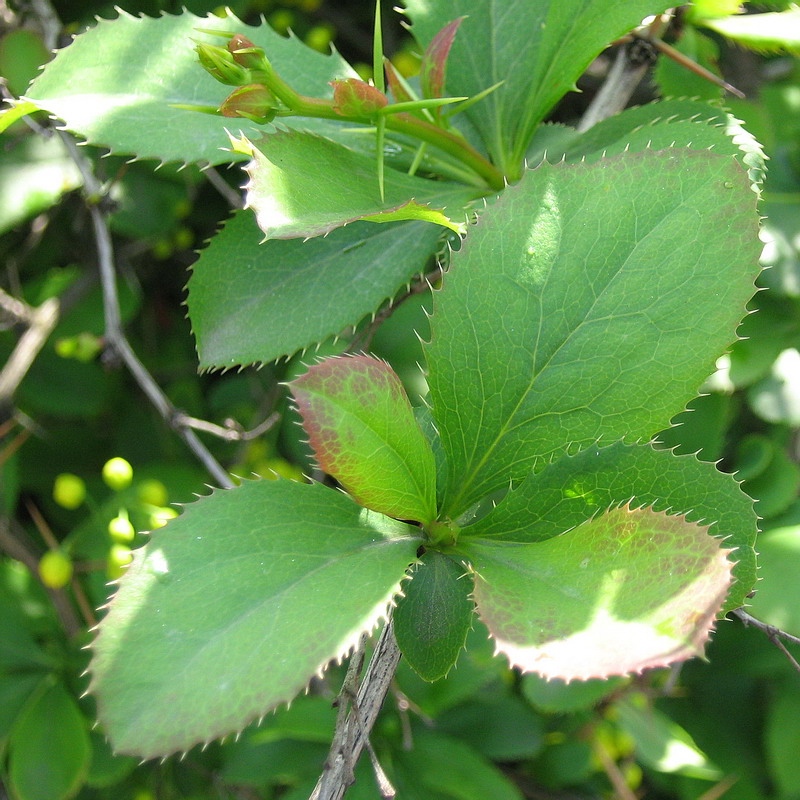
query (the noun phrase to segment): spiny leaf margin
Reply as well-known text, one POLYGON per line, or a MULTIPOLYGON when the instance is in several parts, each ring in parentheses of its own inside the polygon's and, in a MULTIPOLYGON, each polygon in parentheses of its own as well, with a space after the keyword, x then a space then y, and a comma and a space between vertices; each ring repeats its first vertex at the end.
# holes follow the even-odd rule
POLYGON ((476 574, 474 596, 479 616, 487 626, 499 652, 507 656, 511 665, 551 678, 586 680, 641 672, 649 668, 666 666, 700 655, 730 586, 732 565, 726 549, 704 528, 680 515, 621 507, 606 510, 569 532, 541 543, 525 544, 476 540, 458 545, 476 574))
POLYGON ((136 553, 93 643, 90 691, 98 697, 98 717, 116 750, 149 758, 182 751, 237 731, 282 703, 289 703, 330 660, 343 658, 364 632, 370 632, 386 614, 420 542, 414 528, 358 507, 347 497, 322 485, 263 480, 246 482, 232 490, 219 490, 185 507, 182 515, 154 533, 149 543, 136 553))

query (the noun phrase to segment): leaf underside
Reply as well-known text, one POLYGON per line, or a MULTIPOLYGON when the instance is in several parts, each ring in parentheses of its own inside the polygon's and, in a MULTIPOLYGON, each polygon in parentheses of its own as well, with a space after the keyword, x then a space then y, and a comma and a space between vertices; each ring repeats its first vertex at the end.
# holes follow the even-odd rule
POLYGON ((326 360, 314 365, 304 374, 289 384, 318 463, 324 471, 336 478, 359 504, 396 518, 430 523, 436 516, 436 470, 433 452, 416 420, 400 379, 386 362, 364 355, 351 355, 326 360))
POLYGON ((465 221, 464 206, 477 196, 475 192, 457 184, 432 181, 408 175, 393 169, 385 169, 385 196, 380 198, 374 158, 317 135, 298 131, 278 131, 253 142, 253 159, 247 167, 250 179, 247 189, 247 204, 255 213, 259 226, 268 238, 288 238, 317 236, 364 217, 374 222, 419 219, 458 229, 465 221))
POLYGON ((263 235, 250 211, 237 212, 201 253, 192 270, 187 303, 202 369, 267 362, 300 351, 343 331, 374 311, 424 268, 436 248, 442 228, 416 222, 379 225, 359 222, 305 242, 296 239, 262 242, 263 235))
POLYGON ((549 678, 577 679, 602 678, 666 665, 700 655, 730 585, 732 564, 727 557, 728 553, 704 526, 646 508, 634 510, 624 507, 609 510, 561 536, 530 545, 476 539, 460 546, 476 573, 474 595, 479 615, 511 664, 549 678))
MULTIPOLYGON (((134 17, 121 10, 119 18, 111 20, 100 19, 95 27, 78 36, 49 63, 31 85, 26 96, 39 107, 64 120, 66 127, 93 144, 106 147, 115 153, 170 162, 222 164, 242 158, 229 150, 227 129, 256 139, 266 129, 245 119, 231 119, 174 107, 178 105, 219 106, 233 88, 219 83, 201 68, 191 40, 220 42, 197 31, 204 28, 242 33, 265 51, 281 76, 300 93, 322 97, 332 97, 329 81, 357 76, 340 55, 325 56, 307 47, 293 35, 285 39, 267 25, 252 28, 231 15, 199 17, 188 12, 158 17, 134 17)), ((337 122, 305 119, 281 123, 348 139, 337 122)))
POLYGON ((757 529, 752 499, 744 494, 732 476, 719 472, 713 464, 700 462, 693 455, 677 456, 666 450, 656 450, 649 446, 615 444, 605 447, 590 447, 572 456, 564 456, 528 477, 479 522, 463 529, 460 537, 520 542, 544 541, 582 523, 609 507, 628 504, 632 507, 646 506, 673 514, 683 513, 689 521, 708 526, 711 534, 724 540, 725 546, 734 550, 734 582, 724 610, 740 607, 755 585, 756 577, 755 541, 757 529))
POLYGON ((713 19, 703 19, 702 24, 720 34, 733 40, 737 43, 758 52, 771 53, 786 51, 796 54, 800 52, 800 9, 793 8, 780 12, 739 15, 734 15, 713 19))
POLYGON ((342 657, 384 614, 419 546, 410 527, 356 506, 349 498, 325 487, 278 480, 245 483, 239 488, 215 493, 186 507, 180 517, 155 533, 146 547, 138 551, 113 600, 93 646, 91 691, 98 697, 98 717, 117 751, 147 758, 169 754, 235 732, 280 704, 289 702, 331 659, 342 657))
POLYGON ((504 171, 514 173, 538 124, 563 95, 574 88, 576 81, 588 65, 609 43, 637 26, 646 15, 661 12, 667 5, 638 0, 618 4, 604 0, 582 0, 568 4, 557 0, 453 0, 447 3, 431 3, 426 0, 404 0, 412 24, 412 33, 424 49, 444 26, 459 17, 465 16, 448 56, 446 93, 452 96, 473 96, 500 81, 504 84, 465 112, 480 134, 487 150, 504 171))
POLYGON ((683 409, 732 339, 758 272, 757 214, 747 175, 734 158, 703 151, 672 149, 605 158, 593 164, 544 164, 529 172, 480 215, 434 297, 431 343, 426 347, 433 411, 449 463, 444 514, 455 518, 481 498, 523 478, 537 462, 567 448, 582 448, 597 441, 649 439, 683 409))
POLYGON ((435 551, 429 551, 424 554, 411 579, 404 587, 404 596, 399 599, 393 617, 395 636, 405 659, 420 677, 430 682, 443 678, 455 664, 464 645, 474 617, 474 604, 469 596, 470 582, 462 566, 447 556, 435 551))

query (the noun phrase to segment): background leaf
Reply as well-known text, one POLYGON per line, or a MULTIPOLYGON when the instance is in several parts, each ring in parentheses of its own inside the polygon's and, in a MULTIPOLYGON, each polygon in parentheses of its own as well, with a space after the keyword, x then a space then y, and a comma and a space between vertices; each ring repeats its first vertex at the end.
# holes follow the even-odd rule
POLYGON ((726 547, 736 548, 734 575, 737 580, 725 607, 738 608, 755 584, 756 574, 754 545, 757 531, 753 503, 732 477, 718 471, 714 465, 700 462, 693 456, 675 456, 669 451, 618 443, 604 448, 591 447, 573 456, 562 457, 539 472, 531 475, 480 521, 461 530, 463 536, 521 542, 543 541, 558 535, 612 506, 629 502, 633 506, 647 506, 659 511, 686 514, 688 520, 710 526, 710 533, 724 539, 726 547))
POLYGON ((181 517, 154 533, 125 576, 95 641, 91 689, 97 696, 101 721, 116 750, 148 757, 163 755, 236 731, 279 704, 289 702, 330 659, 343 656, 363 632, 371 630, 383 614, 419 544, 406 533, 412 528, 356 506, 348 497, 324 487, 280 480, 249 482, 236 489, 216 493, 186 507, 181 517))
MULTIPOLYGON (((121 10, 118 19, 99 20, 96 26, 75 38, 71 45, 60 51, 31 85, 26 96, 39 107, 64 120, 67 127, 93 144, 108 147, 112 152, 165 161, 223 163, 242 158, 229 151, 228 129, 256 139, 265 129, 244 119, 231 119, 172 107, 183 104, 219 107, 232 88, 219 83, 200 66, 191 39, 210 40, 196 29, 203 28, 242 33, 264 50, 281 77, 302 94, 332 97, 329 81, 357 76, 339 55, 325 56, 306 47, 294 37, 284 38, 267 25, 256 27, 246 25, 232 15, 199 17, 186 11, 178 16, 134 17, 121 10)), ((340 126, 337 122, 301 120, 302 129, 322 131, 335 137, 340 126)), ((282 119, 284 125, 295 124, 282 119)))
POLYGON ((701 24, 724 36, 733 40, 738 44, 763 53, 772 53, 782 51, 787 51, 795 54, 800 53, 800 9, 794 8, 781 12, 740 15, 703 19, 701 24))
POLYGON ((463 225, 465 218, 464 205, 480 196, 480 192, 456 184, 427 180, 386 168, 385 173, 385 197, 380 199, 374 158, 314 134, 296 131, 279 131, 253 142, 253 159, 247 167, 250 179, 247 189, 247 205, 254 210, 260 228, 270 238, 291 238, 317 236, 359 219, 369 218, 376 222, 409 219, 424 220, 457 229, 463 225))
POLYGON ((349 355, 315 364, 304 374, 289 384, 317 460, 324 471, 336 478, 359 504, 396 518, 430 523, 436 516, 436 474, 433 451, 418 424, 399 378, 387 363, 366 355, 349 355))
POLYGON ((18 719, 9 740, 9 779, 11 791, 18 800, 66 800, 78 791, 89 767, 91 752, 85 721, 76 703, 60 683, 54 683, 31 700, 18 719))
POLYGON ((300 351, 341 332, 378 308, 388 298, 423 269, 436 248, 442 230, 438 226, 417 222, 376 225, 362 221, 309 240, 272 240, 265 242, 252 214, 246 211, 235 214, 200 254, 192 270, 187 303, 196 339, 201 369, 267 362, 300 351))
POLYGON ((514 176, 519 174, 522 158, 537 125, 564 94, 575 87, 575 82, 593 58, 612 41, 637 26, 646 15, 662 11, 666 5, 640 0, 618 3, 607 0, 542 0, 532 3, 527 0, 453 0, 447 3, 431 3, 426 0, 405 0, 408 14, 413 23, 412 32, 422 47, 426 46, 445 25, 461 16, 465 16, 448 57, 447 74, 447 93, 453 96, 472 96, 500 81, 505 83, 465 113, 479 131, 488 152, 505 173, 514 176))
POLYGON ((732 338, 758 273, 755 198, 740 167, 728 156, 677 149, 612 157, 593 164, 543 166, 529 172, 483 213, 459 252, 455 252, 441 292, 435 295, 431 342, 426 348, 433 409, 449 464, 444 514, 455 517, 476 501, 526 475, 536 461, 568 446, 586 446, 598 437, 635 439, 652 436, 687 404, 732 338), (703 298, 703 303, 686 303, 686 296, 703 298), (501 365, 488 371, 484 364, 501 365))
POLYGON ((432 682, 444 677, 456 663, 473 621, 474 604, 469 597, 470 582, 462 566, 447 556, 435 551, 428 551, 423 555, 410 580, 404 587, 404 596, 399 599, 393 616, 395 635, 404 657, 417 674, 425 680, 432 682))
POLYGON ((703 527, 680 516, 670 516, 645 508, 634 510, 624 507, 602 513, 562 536, 531 544, 483 540, 462 540, 458 547, 475 569, 475 599, 479 615, 511 664, 547 677, 582 680, 638 672, 649 667, 663 666, 700 655, 730 586, 732 565, 719 541, 703 527))

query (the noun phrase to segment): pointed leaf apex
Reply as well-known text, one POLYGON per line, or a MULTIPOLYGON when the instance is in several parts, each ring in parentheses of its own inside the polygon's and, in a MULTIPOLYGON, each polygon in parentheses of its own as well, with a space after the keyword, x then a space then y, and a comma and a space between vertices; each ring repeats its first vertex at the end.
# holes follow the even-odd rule
POLYGON ((445 88, 446 70, 447 59, 458 29, 466 17, 462 16, 449 23, 436 34, 426 49, 422 61, 420 69, 420 78, 424 96, 429 99, 443 96, 445 88))

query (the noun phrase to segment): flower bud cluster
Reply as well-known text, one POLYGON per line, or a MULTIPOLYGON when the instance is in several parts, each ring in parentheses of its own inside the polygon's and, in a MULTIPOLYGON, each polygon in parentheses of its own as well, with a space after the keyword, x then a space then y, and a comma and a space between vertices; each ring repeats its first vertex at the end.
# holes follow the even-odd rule
POLYGON ((237 87, 218 108, 218 113, 228 117, 243 117, 258 123, 266 123, 272 121, 280 108, 280 104, 266 84, 271 71, 271 66, 263 50, 255 45, 246 37, 240 34, 234 34, 228 41, 226 47, 202 43, 197 44, 196 49, 200 63, 208 73, 221 83, 237 87))

